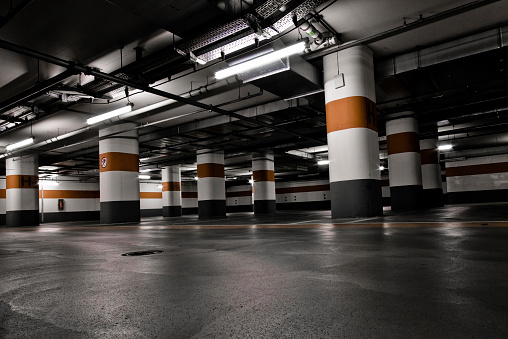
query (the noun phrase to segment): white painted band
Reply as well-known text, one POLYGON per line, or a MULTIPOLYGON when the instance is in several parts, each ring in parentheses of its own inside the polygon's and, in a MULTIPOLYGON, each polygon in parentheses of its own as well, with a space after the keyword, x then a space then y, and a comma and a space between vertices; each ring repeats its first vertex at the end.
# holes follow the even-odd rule
POLYGON ((135 201, 140 199, 140 194, 138 173, 134 172, 112 171, 100 173, 100 202, 119 201, 135 201))
POLYGON ((139 154, 139 144, 137 139, 130 139, 110 138, 112 139, 99 140, 99 154, 114 152, 133 154, 139 154))
POLYGON ((430 189, 441 188, 442 184, 441 173, 441 169, 439 164, 427 164, 422 166, 422 179, 423 189, 430 189))
POLYGON ((198 201, 207 200, 226 200, 225 187, 225 182, 224 178, 210 177, 200 178, 198 182, 198 201))
POLYGON ((182 205, 182 201, 181 192, 179 191, 163 191, 162 194, 162 206, 180 206, 182 205))
POLYGON ((38 202, 39 203, 38 195, 39 195, 38 189, 18 188, 6 189, 6 211, 34 210, 39 210, 38 202))
POLYGON ((390 187, 414 185, 422 185, 422 174, 420 154, 415 152, 407 152, 390 155, 388 156, 389 168, 389 177, 390 187))
POLYGON ((254 182, 253 189, 253 194, 254 200, 276 200, 275 182, 265 181, 261 181, 259 182, 254 182))
MULTIPOLYGON (((413 132, 418 133, 418 123, 415 117, 405 117, 386 121, 386 135, 399 134, 397 133, 413 132)), ((415 114, 412 112, 407 112, 407 114, 415 114)))

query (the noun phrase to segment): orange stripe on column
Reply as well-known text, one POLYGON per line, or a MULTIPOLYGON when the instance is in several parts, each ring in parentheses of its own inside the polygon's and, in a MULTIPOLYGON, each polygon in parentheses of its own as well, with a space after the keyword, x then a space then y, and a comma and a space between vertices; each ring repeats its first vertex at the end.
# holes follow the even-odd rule
POLYGON ((502 163, 498 163, 484 164, 464 166, 456 167, 452 167, 446 168, 446 177, 462 176, 483 174, 500 173, 508 172, 508 162, 504 162, 502 163))
POLYGON ((179 182, 163 182, 162 185, 162 191, 181 191, 181 183, 179 182))
POLYGON ((303 186, 297 187, 277 188, 276 190, 276 194, 294 193, 311 192, 322 191, 326 191, 330 190, 330 184, 326 184, 324 185, 303 186))
MULTIPOLYGON (((70 199, 74 198, 79 199, 95 199, 100 198, 100 191, 90 191, 68 190, 44 190, 44 199, 70 199)), ((39 191, 39 198, 42 198, 42 191, 39 191)))
POLYGON ((6 197, 6 189, 0 189, 0 199, 5 199, 6 197))
POLYGON ((198 198, 198 193, 196 192, 182 192, 182 198, 198 198))
POLYGON ((422 165, 431 164, 439 164, 439 159, 438 150, 436 149, 426 149, 424 150, 420 150, 421 159, 421 163, 422 165))
POLYGON ((104 153, 99 155, 99 162, 100 172, 114 171, 139 172, 139 156, 140 155, 136 154, 117 152, 110 152, 104 153))
POLYGON ((162 199, 162 192, 140 192, 140 199, 162 199))
POLYGON ((418 134, 414 132, 402 132, 404 133, 399 133, 387 135, 387 150, 389 155, 394 154, 410 152, 419 152, 419 141, 418 134))
POLYGON ((31 189, 39 187, 38 186, 38 176, 36 175, 10 175, 6 177, 6 189, 21 188, 27 188, 31 189))
POLYGON ((377 132, 378 131, 377 122, 377 117, 376 104, 369 99, 362 96, 354 96, 333 101, 326 104, 326 115, 327 133, 352 128, 367 128, 377 132))
POLYGON ((253 171, 252 174, 254 182, 265 181, 270 181, 274 182, 275 181, 274 172, 273 170, 255 170, 257 171, 253 171))
POLYGON ((201 164, 197 164, 197 170, 198 178, 213 177, 224 178, 224 165, 222 164, 210 163, 205 163, 201 164))

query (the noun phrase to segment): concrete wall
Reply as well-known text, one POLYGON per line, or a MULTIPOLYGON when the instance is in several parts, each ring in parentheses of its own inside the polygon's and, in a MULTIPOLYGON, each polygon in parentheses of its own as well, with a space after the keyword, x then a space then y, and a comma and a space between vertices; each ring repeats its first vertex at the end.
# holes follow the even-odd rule
POLYGON ((446 163, 447 199, 449 204, 460 203, 472 203, 491 202, 508 201, 508 155, 495 155, 491 156, 487 156, 471 158, 465 160, 446 163))
POLYGON ((156 216, 162 216, 162 188, 160 183, 156 182, 140 182, 140 213, 141 217, 156 216))
POLYGON ((252 188, 251 184, 234 186, 227 188, 226 193, 226 208, 227 212, 246 212, 253 211, 252 188))
POLYGON ((279 210, 292 209, 331 209, 330 196, 330 185, 328 180, 312 180, 308 181, 276 182, 276 195, 277 209, 279 210))
POLYGON ((197 195, 198 197, 197 188, 197 181, 183 181, 182 184, 182 214, 186 215, 189 214, 198 214, 198 204, 197 195))
POLYGON ((59 180, 57 186, 51 185, 41 182, 39 186, 39 213, 44 212, 44 222, 84 221, 85 220, 100 220, 99 182, 90 182, 68 181, 59 180), (59 199, 63 199, 63 210, 58 210, 59 199), (42 201, 42 195, 44 195, 44 201, 42 201))

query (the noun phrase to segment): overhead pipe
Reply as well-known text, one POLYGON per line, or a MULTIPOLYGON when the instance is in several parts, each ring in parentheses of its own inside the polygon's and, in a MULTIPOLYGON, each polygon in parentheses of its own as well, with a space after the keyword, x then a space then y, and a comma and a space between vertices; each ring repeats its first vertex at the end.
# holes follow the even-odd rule
POLYGON ((418 28, 470 11, 499 1, 501 0, 478 0, 468 3, 425 18, 422 17, 417 21, 394 28, 368 37, 334 46, 325 49, 321 49, 311 53, 302 56, 304 60, 313 60, 335 52, 347 49, 355 46, 371 44, 418 28))
POLYGON ((273 126, 267 123, 246 117, 242 115, 222 109, 212 105, 209 105, 173 94, 151 87, 101 72, 88 66, 81 65, 52 56, 46 54, 35 50, 20 46, 0 39, 0 48, 45 61, 53 64, 100 78, 144 91, 156 95, 177 101, 186 104, 207 110, 254 124, 263 126, 268 128, 272 128, 282 132, 296 136, 296 137, 310 140, 314 142, 323 143, 323 140, 311 138, 280 127, 273 126))

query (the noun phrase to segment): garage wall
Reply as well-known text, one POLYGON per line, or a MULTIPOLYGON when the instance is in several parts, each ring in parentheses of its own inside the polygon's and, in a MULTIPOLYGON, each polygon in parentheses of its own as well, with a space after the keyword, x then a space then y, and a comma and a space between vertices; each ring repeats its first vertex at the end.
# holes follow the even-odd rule
POLYGON ((198 203, 197 196, 198 198, 197 187, 197 181, 183 181, 182 184, 182 215, 194 214, 198 214, 198 203))
POLYGON ((141 217, 158 216, 162 216, 162 188, 160 183, 156 182, 152 183, 148 182, 140 182, 140 213, 141 217))
POLYGON ((464 160, 451 162, 446 162, 447 199, 449 204, 464 203, 470 203, 493 202, 508 201, 508 155, 495 155, 472 158, 464 160))
POLYGON ((41 184, 44 190, 44 202, 42 202, 42 191, 40 186, 39 193, 39 213, 44 209, 44 222, 84 221, 89 220, 100 220, 99 186, 98 182, 60 181, 58 186, 53 186, 41 184), (58 203, 59 199, 63 199, 63 210, 58 210, 58 203))
POLYGON ((233 186, 226 189, 226 208, 227 212, 248 212, 253 211, 252 188, 251 184, 242 184, 244 185, 233 186))
POLYGON ((306 209, 310 210, 315 209, 331 209, 330 194, 330 185, 328 180, 311 180, 308 181, 276 182, 276 194, 277 210, 306 209))

